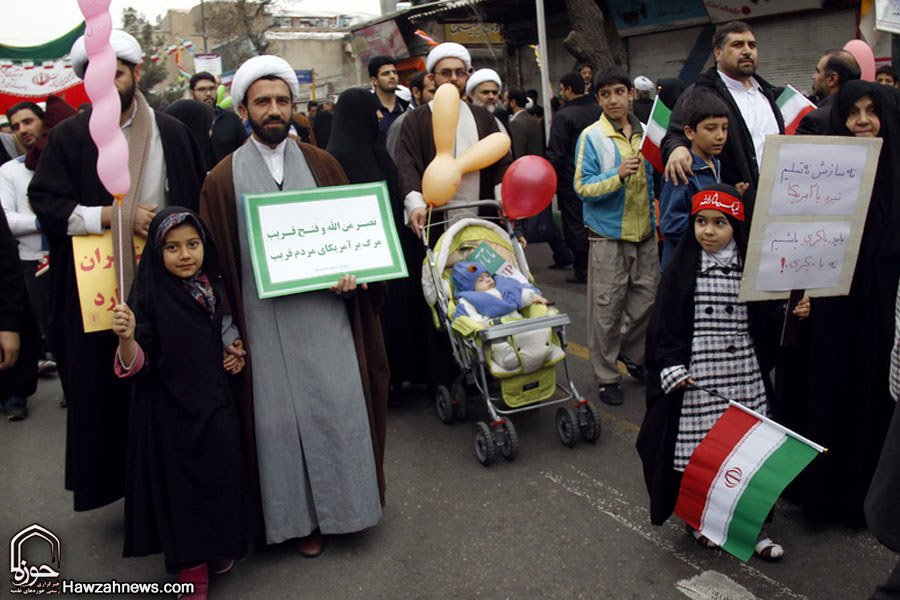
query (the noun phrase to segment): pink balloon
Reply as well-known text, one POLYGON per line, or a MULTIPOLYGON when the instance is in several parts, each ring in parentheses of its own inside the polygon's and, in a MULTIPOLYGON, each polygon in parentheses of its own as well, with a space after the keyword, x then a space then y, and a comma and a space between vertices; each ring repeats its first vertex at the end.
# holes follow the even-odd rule
POLYGON ((875 63, 874 54, 870 46, 863 40, 854 39, 845 44, 844 49, 854 56, 860 68, 862 80, 874 82, 876 68, 875 63))
POLYGON ((79 6, 86 21, 84 43, 89 62, 84 77, 85 89, 92 103, 92 109, 89 124, 90 135, 98 150, 97 171, 100 181, 111 195, 124 195, 130 189, 130 176, 128 170, 128 144, 119 126, 121 107, 119 95, 114 83, 117 60, 109 41, 112 25, 109 9, 110 0, 79 0, 79 6))

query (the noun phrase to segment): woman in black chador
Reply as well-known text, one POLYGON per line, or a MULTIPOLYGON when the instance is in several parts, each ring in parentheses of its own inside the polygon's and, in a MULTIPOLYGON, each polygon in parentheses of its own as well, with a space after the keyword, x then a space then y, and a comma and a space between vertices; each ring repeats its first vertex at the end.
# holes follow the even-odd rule
POLYGON ((831 130, 843 136, 880 137, 883 143, 851 288, 848 296, 818 299, 806 331, 801 330, 800 342, 777 372, 776 383, 779 389, 774 413, 779 422, 829 449, 828 453, 817 458, 788 489, 786 495, 800 502, 808 519, 815 525, 836 521, 855 526, 864 526, 863 502, 876 466, 895 404, 888 390, 889 359, 893 341, 894 307, 900 270, 900 136, 896 93, 886 86, 857 80, 842 85, 833 104, 831 130))

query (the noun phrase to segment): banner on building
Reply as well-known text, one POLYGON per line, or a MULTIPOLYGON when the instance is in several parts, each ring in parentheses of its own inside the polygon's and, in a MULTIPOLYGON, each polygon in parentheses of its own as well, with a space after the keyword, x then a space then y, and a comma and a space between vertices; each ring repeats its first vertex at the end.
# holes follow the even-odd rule
POLYGON ((463 45, 499 43, 504 43, 502 27, 499 23, 451 23, 444 25, 445 33, 445 41, 459 43, 463 45))
POLYGON ((883 32, 887 32, 900 35, 900 0, 876 0, 875 5, 876 12, 875 17, 876 21, 875 28, 883 32))
POLYGON ((8 108, 21 101, 43 102, 50 93, 58 96, 71 105, 76 106, 89 101, 82 82, 75 74, 67 57, 73 42, 85 31, 83 23, 70 32, 56 39, 40 45, 27 47, 17 47, 0 45, 0 113, 4 113, 8 108))
POLYGON ((363 64, 367 64, 372 57, 378 55, 386 55, 395 58, 408 58, 410 54, 402 35, 397 26, 395 21, 390 20, 351 32, 351 43, 354 54, 360 58, 363 64))
POLYGON ((816 9, 821 9, 823 5, 823 0, 785 0, 762 2, 748 2, 744 0, 705 0, 704 4, 710 20, 715 23, 737 20, 745 20, 770 15, 816 9))
POLYGON ((677 27, 708 23, 709 19, 702 0, 648 0, 641 2, 636 2, 632 0, 607 0, 617 30, 621 36, 627 36, 677 27))

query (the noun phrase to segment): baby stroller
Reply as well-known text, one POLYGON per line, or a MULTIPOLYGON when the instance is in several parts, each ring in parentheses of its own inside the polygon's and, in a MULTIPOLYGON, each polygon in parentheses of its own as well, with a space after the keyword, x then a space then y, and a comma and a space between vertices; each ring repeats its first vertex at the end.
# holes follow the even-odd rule
MULTIPOLYGON (((570 447, 574 446, 579 435, 593 445, 601 437, 600 413, 593 404, 578 393, 570 374, 565 350, 567 345, 566 328, 571 319, 553 306, 534 304, 521 309, 522 318, 505 319, 485 326, 464 316, 453 319, 456 309, 451 273, 456 262, 493 257, 495 265, 503 261, 502 274, 513 272, 511 267, 517 269, 529 282, 534 283, 524 255, 508 221, 501 227, 499 218, 466 217, 456 221, 444 220, 431 225, 445 224, 447 228, 431 249, 425 242, 426 257, 423 265, 422 284, 425 299, 431 308, 435 327, 444 330, 449 337, 454 359, 461 372, 449 387, 438 385, 435 394, 435 407, 439 419, 446 424, 465 419, 468 412, 467 386, 474 386, 484 402, 490 422, 479 421, 474 424, 473 439, 476 458, 484 467, 493 463, 499 454, 511 462, 516 457, 518 448, 518 435, 509 415, 551 405, 560 405, 555 415, 557 432, 562 443, 570 447), (509 343, 520 357, 518 368, 501 367, 492 357, 492 343, 509 343), (527 338, 534 349, 535 336, 542 340, 539 353, 526 352, 521 341, 527 338), (557 384, 555 364, 563 362, 567 385, 557 384), (558 388, 563 397, 554 397, 558 388)), ((477 202, 453 205, 452 210, 493 207, 500 214, 500 203, 493 200, 482 200, 477 202)), ((444 209, 435 209, 435 213, 445 213, 444 209)))

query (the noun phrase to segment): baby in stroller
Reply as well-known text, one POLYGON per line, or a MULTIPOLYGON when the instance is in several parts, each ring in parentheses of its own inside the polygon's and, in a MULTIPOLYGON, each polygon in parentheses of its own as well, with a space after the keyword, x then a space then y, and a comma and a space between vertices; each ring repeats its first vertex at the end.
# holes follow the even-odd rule
MULTIPOLYGON (((525 318, 518 310, 534 304, 551 304, 533 285, 522 283, 512 278, 498 275, 492 276, 485 266, 476 262, 461 261, 454 266, 452 276, 454 295, 457 301, 457 307, 452 319, 467 317, 479 324, 487 326, 511 320, 525 318)), ((491 360, 504 370, 513 371, 521 368, 521 355, 545 352, 548 341, 545 332, 535 332, 539 335, 521 335, 516 337, 514 346, 510 340, 498 340, 491 343, 491 360)))

